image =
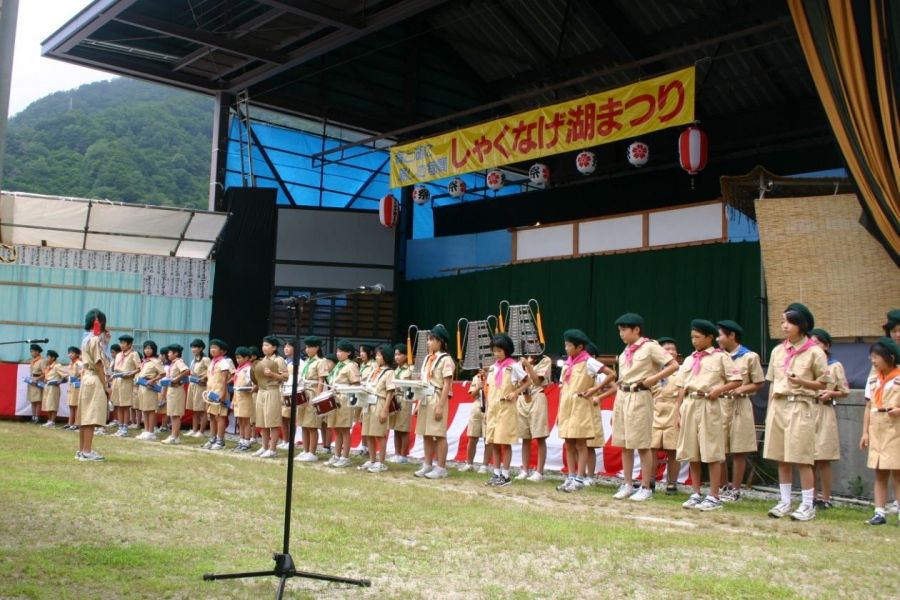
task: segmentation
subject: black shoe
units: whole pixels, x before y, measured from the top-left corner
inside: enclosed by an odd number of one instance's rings
[[[875,513],[875,515],[865,522],[869,525],[883,525],[887,523],[886,518],[884,514],[880,513]]]
[[[494,474],[490,478],[484,485],[489,486],[494,486],[498,484],[498,483],[502,478],[502,476]]]
[[[821,509],[825,510],[833,508],[832,502],[821,499],[814,500],[814,505],[817,509]]]
[[[511,478],[501,475],[497,479],[496,483],[493,483],[494,487],[503,487],[511,484]]]
[[[677,485],[674,483],[669,482],[666,486],[666,487],[665,491],[666,495],[676,495],[678,492]]]

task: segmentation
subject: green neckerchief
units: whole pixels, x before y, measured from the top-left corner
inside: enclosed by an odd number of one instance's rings
[[[343,361],[338,362],[328,375],[328,379],[329,383],[333,383],[335,378],[340,372],[350,361],[348,359]]]
[[[318,357],[316,356],[307,360],[304,365],[301,376],[303,380],[306,380],[309,369],[314,363],[318,362]]]
[[[395,370],[397,374],[397,378],[405,371],[409,371],[409,365],[405,365],[401,366],[397,366]]]

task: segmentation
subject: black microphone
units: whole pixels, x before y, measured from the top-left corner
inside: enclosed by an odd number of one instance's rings
[[[25,340],[25,343],[30,343],[28,344],[37,343],[46,343],[50,342],[48,338],[44,338],[40,339],[29,339]]]
[[[363,285],[358,288],[360,294],[367,295],[381,295],[384,291],[385,287],[382,283],[378,283],[370,286]]]

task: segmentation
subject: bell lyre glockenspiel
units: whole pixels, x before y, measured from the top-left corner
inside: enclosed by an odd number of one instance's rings
[[[499,306],[498,327],[499,332],[508,334],[514,343],[514,355],[538,355],[544,352],[545,343],[540,308],[537,299],[530,299],[526,304],[512,305],[506,300],[501,301]]]
[[[459,319],[457,325],[457,359],[462,369],[471,370],[486,368],[492,364],[494,360],[490,345],[492,336],[497,329],[498,323],[497,317],[490,315],[485,319],[473,321],[463,318]]]

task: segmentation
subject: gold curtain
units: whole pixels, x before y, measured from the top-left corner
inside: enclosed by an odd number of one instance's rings
[[[900,58],[897,54],[897,16],[890,13],[900,9],[896,2],[892,7],[890,0],[788,0],[795,27],[813,79],[831,125],[851,174],[858,186],[862,202],[895,259],[900,255],[900,146],[897,93]]]

